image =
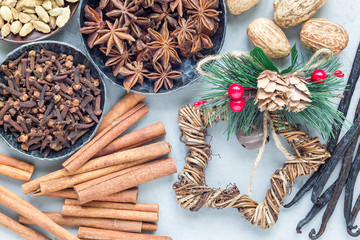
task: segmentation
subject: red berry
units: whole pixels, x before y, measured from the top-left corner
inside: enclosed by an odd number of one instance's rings
[[[202,101],[200,101],[200,105],[202,105],[208,102],[204,100]]]
[[[335,77],[336,76],[343,73],[342,72],[341,70],[336,70],[334,73]]]
[[[236,112],[240,112],[244,109],[245,105],[245,100],[243,99],[235,100],[231,99],[233,100],[230,100],[229,105],[232,111]]]
[[[196,107],[200,106],[201,105],[200,102],[195,102],[194,105]]]
[[[244,89],[243,86],[237,83],[234,83],[233,85],[232,83],[228,89],[228,94],[231,99],[235,100],[239,100],[243,97],[244,93]]]
[[[336,75],[337,77],[342,78],[345,76],[344,73],[340,73]]]
[[[327,76],[326,72],[321,69],[318,69],[316,70],[312,73],[311,78],[312,82],[315,82],[315,84],[322,84],[326,82],[320,80],[324,80],[328,77]]]

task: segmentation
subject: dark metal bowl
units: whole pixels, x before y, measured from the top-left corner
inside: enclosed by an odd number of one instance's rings
[[[79,50],[72,46],[65,43],[61,43],[53,41],[40,41],[42,42],[32,43],[26,44],[21,46],[9,53],[5,59],[2,64],[6,64],[9,61],[18,58],[23,52],[32,50],[39,51],[43,48],[53,51],[59,54],[63,53],[74,56],[74,64],[80,63],[84,65],[91,70],[91,73],[94,78],[98,78],[100,80],[100,84],[99,88],[101,89],[102,93],[101,109],[103,110],[105,105],[105,100],[106,90],[101,75],[90,59],[84,54]],[[47,160],[51,161],[58,160],[63,160],[69,157],[74,154],[77,150],[84,146],[88,141],[90,141],[96,132],[99,125],[100,124],[96,124],[84,135],[73,145],[58,152],[52,151],[46,159],[38,150],[28,152],[21,149],[21,144],[17,142],[17,138],[9,131],[5,133],[3,126],[0,126],[0,135],[3,140],[13,149],[31,158],[39,160]],[[7,84],[4,78],[4,73],[0,71],[0,82],[6,84]],[[100,122],[101,122],[104,112],[100,117]]]
[[[174,81],[174,88],[167,90],[162,88],[155,94],[153,85],[154,81],[147,79],[144,80],[144,84],[142,86],[139,84],[135,84],[133,88],[130,91],[137,93],[151,95],[158,95],[170,93],[176,91],[185,87],[199,79],[202,76],[195,70],[197,61],[181,57],[182,62],[179,66],[173,69],[174,70],[182,72],[183,76],[180,78]],[[106,58],[105,54],[101,53],[99,46],[95,46],[94,48],[90,49],[87,44],[87,35],[82,34],[82,41],[89,55],[96,64],[101,71],[110,79],[112,83],[123,88],[123,83],[124,77],[120,75],[118,77],[114,77],[112,73],[112,67],[105,67]],[[219,9],[221,12],[219,16],[220,19],[218,31],[211,38],[214,45],[213,49],[208,49],[201,52],[204,55],[214,55],[219,54],[223,45],[225,37],[226,25],[226,9],[225,5],[224,0],[220,0]],[[80,16],[80,27],[84,26],[85,16],[85,6],[88,5],[94,9],[99,6],[99,1],[87,0],[82,1]]]

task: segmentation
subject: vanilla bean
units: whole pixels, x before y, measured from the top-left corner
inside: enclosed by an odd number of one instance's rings
[[[320,189],[321,185],[317,184],[320,177],[324,174],[329,174],[332,172],[331,169],[327,169],[327,165],[334,161],[333,159],[328,159],[326,164],[320,166],[319,170],[312,175],[296,194],[294,198],[287,204],[284,207],[288,208],[292,206],[297,202],[309,191],[316,185],[312,194],[312,201],[315,202],[317,201],[318,197],[321,193]],[[343,99],[341,99],[338,109],[341,112],[346,116],[348,111],[353,94],[357,83],[360,76],[360,44],[359,44],[353,64],[352,68],[347,84],[346,92]],[[341,123],[338,128],[333,127],[333,133],[334,137],[331,137],[327,145],[327,149],[332,155],[338,140],[341,130]]]

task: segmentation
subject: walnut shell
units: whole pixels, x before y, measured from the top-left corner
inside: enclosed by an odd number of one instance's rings
[[[225,0],[227,7],[230,12],[231,13],[235,15],[239,15],[242,13],[247,11],[255,5],[259,3],[262,0]]]
[[[332,49],[334,55],[337,55],[342,52],[342,50],[346,48],[349,40],[349,36],[347,32],[343,26],[337,23],[333,23],[325,19],[315,18],[307,21],[303,26],[300,33],[301,42],[308,50],[315,51],[324,48]]]
[[[274,19],[277,24],[282,27],[287,28],[293,27],[309,19],[325,4],[326,0],[275,0],[273,4],[274,12]]]
[[[266,18],[259,18],[252,21],[248,26],[247,30],[247,34],[252,44],[263,49],[266,55],[270,58],[283,58],[289,55],[291,50],[290,44],[286,36],[282,30],[272,21]]]

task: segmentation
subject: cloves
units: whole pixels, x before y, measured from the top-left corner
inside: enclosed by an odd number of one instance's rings
[[[99,117],[102,113],[101,104],[102,97],[98,79],[94,79],[91,75],[90,69],[86,69],[86,65],[74,63],[74,55],[58,54],[43,48],[39,53],[34,50],[24,53],[16,59],[0,66],[4,74],[7,85],[0,83],[0,123],[6,131],[10,131],[15,135],[23,150],[28,151],[40,150],[47,157],[52,150],[59,151],[73,144],[99,122]]]

